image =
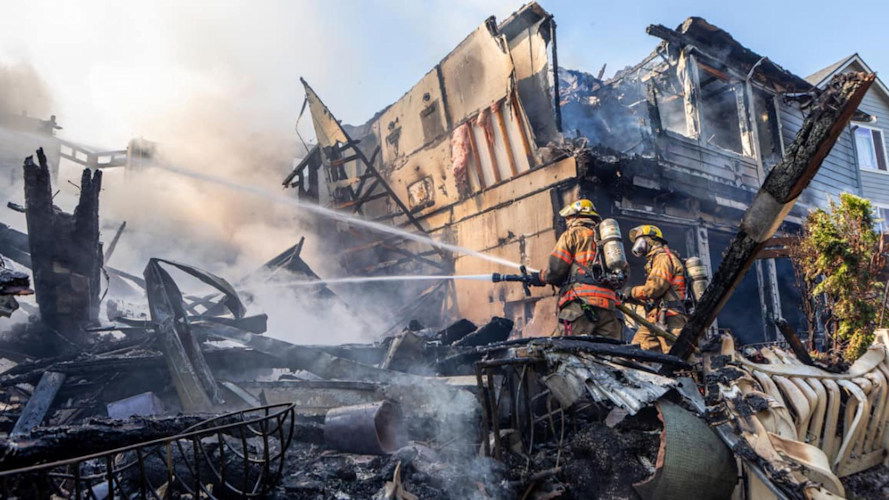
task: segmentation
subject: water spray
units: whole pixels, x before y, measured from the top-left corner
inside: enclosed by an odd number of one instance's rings
[[[350,284],[377,282],[408,281],[428,281],[451,280],[468,280],[487,281],[492,279],[492,274],[480,274],[478,275],[404,275],[393,276],[347,277],[327,279],[273,282],[272,285],[281,286],[302,286],[325,285]],[[494,276],[500,276],[497,272]]]
[[[476,257],[494,263],[513,268],[519,269],[523,267],[518,263],[463,247],[438,241],[428,236],[413,233],[392,226],[350,215],[312,203],[303,202],[295,198],[274,193],[258,186],[246,185],[215,176],[171,165],[154,163],[153,166],[176,174],[219,185],[227,188],[261,197],[271,202],[295,206],[318,215],[355,226],[363,227],[381,233],[393,235],[416,242],[428,244],[436,248],[446,250],[452,253]]]

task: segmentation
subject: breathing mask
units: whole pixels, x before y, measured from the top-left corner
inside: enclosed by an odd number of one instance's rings
[[[638,237],[635,241],[633,245],[631,250],[632,254],[638,257],[642,257],[648,253],[649,249],[649,243],[647,238],[643,237]]]

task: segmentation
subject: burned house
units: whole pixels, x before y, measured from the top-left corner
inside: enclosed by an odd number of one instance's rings
[[[340,124],[309,85],[305,86],[319,145],[284,182],[301,196],[387,222],[533,268],[542,266],[560,231],[559,208],[579,195],[591,198],[603,216],[617,218],[624,231],[643,222],[662,226],[672,247],[684,257],[697,256],[715,270],[739,220],[758,187],[798,131],[817,87],[740,44],[729,34],[699,18],[689,18],[676,29],[650,25],[648,32],[662,41],[646,59],[606,80],[558,66],[555,22],[533,2],[500,23],[489,18],[400,99],[358,128]],[[746,344],[778,339],[770,318],[784,317],[800,330],[805,328],[794,272],[786,257],[758,260],[720,316],[718,326],[735,332]],[[441,285],[453,310],[477,320],[500,314],[516,320],[525,335],[544,335],[553,329],[555,298],[549,290],[536,290],[527,298],[519,288],[459,281]],[[347,272],[400,274],[423,269],[474,275],[499,270],[497,264],[466,256],[442,254],[420,244],[370,244],[353,233],[345,238],[339,259]],[[853,131],[846,129],[782,229],[794,232],[810,207],[823,206],[842,191],[859,192],[856,170],[849,169]],[[630,261],[639,270],[641,261]]]
[[[558,68],[555,22],[533,2],[501,22],[487,19],[402,98],[359,127],[343,125],[305,81],[306,100],[319,142],[284,181],[301,200],[276,199],[324,218],[323,246],[356,281],[381,275],[352,293],[389,296],[396,334],[368,325],[366,344],[297,345],[276,336],[249,277],[233,281],[191,265],[152,255],[139,277],[106,265],[125,225],[104,245],[98,208],[104,168],[146,169],[161,166],[152,143],[136,139],[123,151],[103,151],[62,143],[59,156],[83,165],[79,203],[70,214],[53,204],[53,160],[41,149],[23,161],[26,233],[8,230],[0,251],[18,255],[31,272],[38,305],[25,328],[10,328],[0,342],[0,458],[0,489],[5,497],[418,498],[661,498],[693,495],[704,498],[824,498],[880,489],[855,487],[889,454],[889,331],[878,331],[878,339],[851,367],[816,363],[801,345],[737,349],[737,345],[769,338],[771,316],[794,320],[790,279],[776,253],[760,253],[780,225],[791,231],[805,211],[848,187],[833,180],[855,130],[847,125],[876,77],[864,72],[832,77],[823,89],[790,74],[700,19],[692,18],[675,30],[653,25],[648,31],[664,40],[649,58],[608,80]],[[593,197],[602,213],[628,226],[656,220],[682,255],[700,255],[716,271],[670,354],[593,336],[549,337],[556,303],[551,291],[490,283],[491,273],[542,264],[562,229],[558,209],[577,196]],[[322,278],[302,257],[304,238],[263,265],[258,282],[280,274],[277,285],[301,287],[319,309],[351,303],[345,290]],[[0,296],[27,291],[27,276],[0,275]],[[699,342],[719,312],[720,326],[733,332]],[[134,286],[121,302],[111,277],[124,278]],[[331,321],[313,331],[319,338],[343,325]],[[420,279],[388,285],[396,273]]]

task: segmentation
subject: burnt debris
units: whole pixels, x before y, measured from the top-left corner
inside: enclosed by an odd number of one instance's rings
[[[98,215],[103,167],[144,168],[155,159],[155,145],[136,139],[127,150],[99,155],[69,143],[59,156],[84,165],[77,207],[69,215],[52,203],[58,159],[39,151],[24,160],[24,205],[9,202],[17,217],[26,217],[27,233],[0,224],[0,285],[0,316],[10,318],[0,338],[0,489],[5,497],[376,498],[757,498],[814,498],[885,490],[886,427],[889,423],[889,331],[854,364],[824,368],[780,314],[780,301],[731,308],[755,265],[758,284],[777,271],[755,261],[782,245],[773,237],[787,217],[811,202],[808,187],[875,77],[865,73],[843,73],[819,89],[738,43],[731,35],[697,17],[673,29],[655,24],[646,30],[661,42],[648,58],[608,79],[557,66],[555,20],[533,2],[500,23],[490,17],[402,98],[359,127],[342,124],[303,80],[317,141],[282,183],[300,199],[409,231],[382,236],[341,222],[314,236],[325,254],[353,276],[471,277],[392,284],[380,279],[359,292],[379,296],[391,327],[375,326],[304,251],[305,237],[241,279],[201,269],[205,264],[150,258],[141,273],[106,265],[117,243],[139,229],[120,224],[104,255]],[[558,298],[550,288],[481,281],[494,262],[527,270],[545,260],[564,226],[557,212],[566,199],[594,198],[603,215],[628,224],[658,216],[679,238],[675,246],[716,272],[669,353],[647,351],[622,340],[590,336],[554,337]],[[358,323],[366,343],[305,345],[287,341],[255,299],[256,284],[286,288],[314,309],[336,310],[356,321],[329,321],[317,327],[319,340]],[[778,325],[791,350],[774,343],[745,345],[746,325]],[[786,149],[778,111],[800,118]],[[620,307],[629,329],[648,320],[628,302]],[[18,302],[15,297],[35,293],[37,308]],[[127,282],[126,295],[114,293],[120,280]]]

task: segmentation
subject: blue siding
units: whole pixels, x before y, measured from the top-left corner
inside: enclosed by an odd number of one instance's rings
[[[877,122],[869,125],[883,129],[884,146],[889,148],[889,111],[889,103],[876,86],[872,86],[863,99],[859,109],[876,117]],[[889,205],[889,174],[865,170],[860,170],[863,196],[868,198],[877,203]]]
[[[809,186],[803,193],[801,201],[806,204],[815,207],[826,207],[829,200],[837,198],[840,193],[845,192],[860,194],[857,167],[855,163],[851,129],[844,130]],[[782,132],[782,138],[786,148],[792,143],[803,122],[803,114],[795,104],[782,104],[780,109]]]

